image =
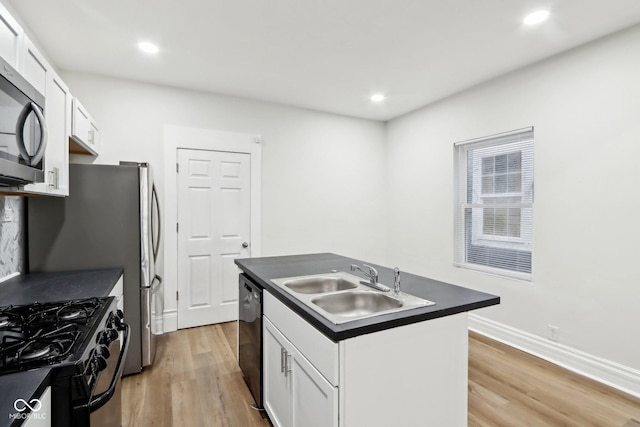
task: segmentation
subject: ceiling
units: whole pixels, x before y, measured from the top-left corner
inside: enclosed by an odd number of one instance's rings
[[[59,69],[98,74],[260,100],[375,120],[388,120],[489,79],[640,22],[640,0],[237,0],[2,0],[16,13],[28,31]],[[536,28],[525,27],[521,20],[527,13],[541,8],[551,9],[551,18]],[[135,47],[140,40],[151,40],[161,47],[156,56],[144,55]],[[387,100],[374,105],[368,98],[375,92],[385,93]]]

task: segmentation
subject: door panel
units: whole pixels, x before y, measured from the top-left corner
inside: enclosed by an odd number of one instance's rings
[[[244,242],[250,243],[250,155],[246,154],[214,151],[178,149],[179,170],[178,175],[178,280],[179,297],[178,304],[178,327],[182,328],[228,321],[237,319],[237,280],[238,270],[234,263],[234,258],[250,256],[250,246],[243,247]]]
[[[289,374],[285,375],[284,372],[286,362],[283,358],[287,357],[288,351],[291,347],[286,338],[263,316],[263,382],[264,406],[269,416],[269,418],[275,427],[291,427],[293,420],[291,377]]]
[[[292,398],[293,402],[293,427],[338,427],[338,389],[330,384],[296,349],[293,358],[293,368],[292,372],[293,382]]]

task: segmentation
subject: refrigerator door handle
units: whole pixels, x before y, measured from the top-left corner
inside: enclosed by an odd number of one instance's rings
[[[152,184],[152,200],[155,206],[157,214],[157,236],[154,235],[154,231],[153,216],[152,217],[152,225],[151,229],[152,239],[152,249],[154,258],[154,262],[157,261],[159,251],[161,236],[161,216],[160,205],[158,196],[155,184]]]
[[[156,284],[151,286],[151,292],[153,293],[157,291],[160,287],[162,285],[162,281],[163,281],[162,277],[157,274],[155,274],[154,278],[154,282],[156,282]]]
[[[163,280],[161,276],[157,274],[155,274],[153,279],[151,285],[143,286],[141,286],[141,289],[147,289],[151,291],[152,293],[158,290],[162,284]]]

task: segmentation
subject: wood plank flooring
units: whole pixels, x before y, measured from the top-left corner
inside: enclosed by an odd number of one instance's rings
[[[250,407],[253,400],[244,382],[236,360],[236,322],[187,329],[159,336],[155,363],[140,374],[124,377],[122,387],[123,427],[157,426],[162,427],[181,426],[200,427],[247,427],[270,426],[268,419]]]
[[[153,426],[236,427],[270,426],[269,420],[250,406],[253,402],[236,361],[236,321],[224,324],[188,329],[160,336],[155,364],[140,374],[123,378],[123,427]],[[610,427],[635,426],[633,419],[640,420],[640,400],[598,383],[570,372],[533,356],[474,333],[469,334],[469,404],[468,425],[472,427],[499,426],[595,426]],[[429,425],[418,421],[415,426]]]
[[[621,427],[632,419],[640,419],[640,400],[617,390],[574,373],[529,354],[495,341],[471,331],[469,343],[469,403],[468,426],[588,426]]]

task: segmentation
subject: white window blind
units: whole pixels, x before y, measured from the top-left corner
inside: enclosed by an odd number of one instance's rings
[[[529,280],[532,274],[532,251],[534,182],[533,128],[528,128],[458,143],[455,144],[456,195],[455,220],[455,264],[459,266]]]

